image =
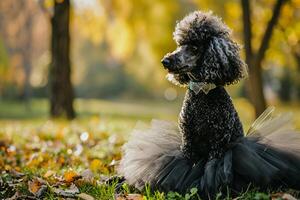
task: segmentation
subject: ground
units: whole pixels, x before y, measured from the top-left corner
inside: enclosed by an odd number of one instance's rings
[[[116,185],[114,181],[108,182],[109,177],[115,174],[115,169],[121,156],[121,146],[127,140],[131,131],[138,120],[148,122],[153,118],[176,120],[180,107],[180,101],[171,103],[135,102],[118,102],[80,99],[75,102],[78,113],[78,118],[72,121],[58,120],[51,120],[47,118],[47,100],[33,100],[25,104],[18,102],[0,101],[0,172],[0,199],[84,199],[99,199],[103,200],[110,199],[147,199],[151,200],[160,199],[197,199],[195,188],[189,193],[183,196],[172,192],[166,194],[158,192],[150,192],[148,188],[144,191],[137,191],[126,185],[121,186],[124,196],[118,196],[114,193]],[[253,107],[244,99],[233,100],[247,130],[253,119]],[[280,192],[261,193],[253,191],[247,191],[237,199],[284,199],[293,198],[288,194]],[[291,106],[279,105],[279,111],[293,110],[296,116],[295,124],[300,126],[300,106],[296,105]],[[232,199],[229,194],[225,199]]]

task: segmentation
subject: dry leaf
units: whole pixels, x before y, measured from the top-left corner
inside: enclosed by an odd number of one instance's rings
[[[35,178],[34,180],[30,181],[28,181],[28,187],[29,191],[37,197],[39,197],[43,196],[43,195],[46,191],[47,190],[46,181],[45,181],[40,178]]]
[[[43,177],[46,178],[48,178],[55,174],[55,171],[51,170],[48,170],[44,175]]]
[[[35,195],[35,196],[39,198],[43,196],[44,195],[48,188],[46,185],[42,185]]]
[[[41,188],[42,184],[41,182],[40,182],[36,179],[32,180],[34,181],[28,181],[28,188],[31,193],[35,195],[39,190]]]
[[[88,182],[92,182],[94,178],[94,174],[93,173],[90,169],[87,169],[83,171],[82,170],[81,175],[84,180],[84,181]]]
[[[25,174],[17,171],[16,170],[12,170],[8,173],[10,174],[15,178],[21,178],[25,176]]]
[[[64,174],[64,178],[65,182],[69,183],[74,181],[80,178],[81,176],[76,173],[77,172],[70,170],[72,171],[66,171]]]
[[[128,194],[126,195],[118,195],[116,196],[116,200],[143,200],[143,196],[139,194]]]
[[[84,200],[94,200],[94,197],[85,193],[81,193],[77,195],[76,196]]]
[[[70,189],[62,190],[64,189],[54,188],[53,192],[54,190],[54,194],[55,193],[60,196],[67,197],[75,197],[77,193],[78,194],[79,193],[79,189],[77,188],[75,184],[72,183],[70,187],[68,188]]]
[[[287,193],[274,193],[276,194],[272,194],[271,199],[272,197],[272,200],[280,199],[285,200],[298,200],[296,198],[291,195]]]
[[[283,193],[282,199],[287,200],[298,200],[296,198],[289,194],[285,193],[284,195]]]

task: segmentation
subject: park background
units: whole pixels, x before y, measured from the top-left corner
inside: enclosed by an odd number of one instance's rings
[[[275,106],[278,112],[293,112],[295,126],[300,129],[300,0],[131,0],[0,0],[0,169],[4,171],[5,176],[11,176],[12,172],[25,173],[27,178],[23,183],[24,195],[31,195],[40,190],[41,186],[34,188],[31,183],[36,183],[36,177],[43,177],[50,183],[56,175],[66,179],[87,169],[91,170],[96,178],[114,173],[114,163],[121,158],[120,147],[128,138],[130,132],[139,120],[147,122],[154,118],[176,121],[186,89],[174,86],[165,79],[166,73],[160,63],[161,58],[168,52],[173,51],[176,45],[172,38],[172,33],[177,21],[189,13],[196,10],[212,11],[223,19],[233,31],[233,38],[242,45],[241,55],[249,66],[249,78],[235,85],[227,87],[242,120],[246,131],[254,120],[268,106]],[[94,197],[106,196],[109,200],[111,193],[100,194],[90,188]],[[15,195],[19,188],[14,185],[12,192],[7,191],[6,196]],[[47,189],[47,196],[55,199],[55,194]],[[88,192],[84,188],[77,185],[81,192]],[[51,176],[44,177],[48,172]],[[6,179],[2,177],[3,185]]]

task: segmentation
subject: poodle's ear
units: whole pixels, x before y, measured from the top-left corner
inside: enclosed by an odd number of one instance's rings
[[[241,59],[240,54],[239,56],[240,49],[239,45],[230,39],[229,36],[220,36],[218,37],[213,37],[210,42],[208,46],[209,46],[205,53],[202,66],[205,71],[205,78],[208,82],[212,82],[218,85],[227,85],[232,84],[247,76],[247,66]]]

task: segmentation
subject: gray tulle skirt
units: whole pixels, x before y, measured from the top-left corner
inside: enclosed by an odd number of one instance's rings
[[[262,189],[283,187],[288,188],[300,189],[300,133],[294,131],[291,125],[290,115],[283,115],[274,117],[272,113],[273,109],[269,108],[254,122],[246,136],[233,143],[229,149],[222,158],[209,161],[201,160],[197,163],[193,164],[184,157],[180,149],[181,141],[181,135],[176,124],[172,122],[153,120],[149,128],[142,124],[138,124],[136,128],[133,132],[129,141],[123,147],[124,154],[118,169],[119,174],[125,177],[126,181],[137,188],[142,189],[147,182],[152,188],[164,191],[175,191],[183,193],[196,186],[200,195],[205,198],[212,197],[219,192],[229,188],[233,192],[238,193],[252,186]]]

